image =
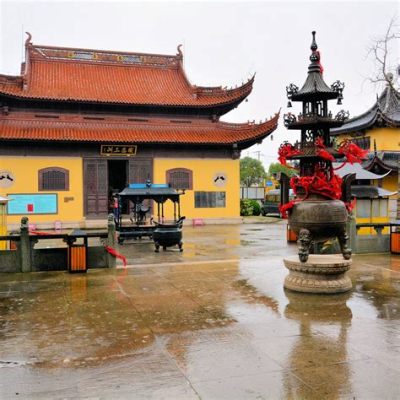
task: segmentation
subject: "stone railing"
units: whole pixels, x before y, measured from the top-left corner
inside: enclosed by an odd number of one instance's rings
[[[400,224],[391,222],[385,223],[356,223],[354,219],[351,219],[348,225],[348,229],[350,240],[350,246],[355,254],[372,253],[386,253],[391,251],[391,240],[394,228],[400,226]],[[358,234],[358,231],[362,228],[372,228],[375,233],[373,234]],[[384,233],[385,228],[389,228],[389,233]]]
[[[381,253],[388,253],[392,251],[391,244],[393,235],[396,227],[400,227],[400,222],[392,223],[394,222],[382,223],[356,223],[354,216],[350,216],[348,220],[346,230],[349,236],[349,246],[352,250],[352,254]],[[315,254],[319,254],[323,253],[330,254],[340,253],[338,242],[334,241],[328,245],[319,243],[314,244],[313,251]],[[358,234],[358,231],[362,228],[372,228],[375,233],[373,234]],[[389,233],[384,233],[385,228],[389,228]]]
[[[0,272],[24,272],[58,270],[68,270],[70,266],[70,259],[69,254],[71,249],[77,242],[82,241],[85,248],[86,260],[87,268],[108,268],[115,267],[116,261],[114,257],[106,251],[106,246],[114,248],[116,243],[115,225],[113,215],[108,216],[108,226],[107,230],[101,231],[88,231],[74,230],[67,233],[29,231],[28,218],[22,217],[19,232],[12,234],[0,236],[0,241],[8,241],[10,245],[10,250],[0,250]],[[46,241],[51,245],[43,247],[38,245],[35,249],[36,243]],[[96,242],[95,245],[88,245],[88,239]]]

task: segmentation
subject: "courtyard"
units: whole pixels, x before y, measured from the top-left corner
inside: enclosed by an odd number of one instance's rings
[[[184,227],[184,252],[171,249],[155,254],[153,242],[145,239],[121,246],[117,249],[128,258],[128,267],[124,268],[118,263],[118,269],[90,269],[87,274],[70,274],[66,272],[50,272],[19,274],[1,274],[0,279],[0,399],[8,399],[360,399],[400,399],[398,379],[400,371],[400,257],[386,254],[354,256],[350,275],[354,291],[340,295],[320,296],[295,293],[282,289],[287,270],[283,267],[283,257],[297,253],[296,245],[286,243],[286,222],[267,218],[262,223]]]

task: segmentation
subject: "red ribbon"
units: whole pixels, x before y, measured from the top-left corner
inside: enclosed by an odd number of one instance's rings
[[[304,188],[305,194],[303,198],[297,198],[279,206],[279,209],[283,218],[288,218],[288,213],[294,206],[296,204],[308,198],[311,193],[318,194],[333,200],[340,199],[342,195],[341,187],[342,179],[338,176],[333,174],[329,182],[321,170],[312,176],[296,177],[291,178],[290,185],[297,196],[299,187]],[[355,206],[356,202],[356,198],[349,202],[345,202],[346,209],[350,213]]]
[[[297,198],[279,206],[282,218],[287,218],[288,212],[293,208],[295,204],[308,198],[311,193],[317,194],[330,199],[340,199],[342,195],[341,184],[342,186],[342,179],[332,172],[343,167],[347,162],[354,163],[359,163],[365,158],[369,150],[364,150],[349,140],[347,139],[339,146],[338,153],[346,157],[346,161],[335,169],[331,168],[328,176],[327,172],[317,165],[313,176],[295,176],[291,178],[290,185],[297,197],[298,189],[302,188],[305,193],[303,198]],[[278,150],[280,164],[286,165],[286,158],[295,155],[302,153],[292,145],[286,142]],[[316,155],[327,161],[335,161],[334,157],[327,151],[322,137],[317,137],[315,141],[316,150]],[[351,212],[355,205],[356,201],[354,198],[351,202],[345,204],[347,211]],[[329,174],[332,177],[328,180]]]
[[[55,235],[59,233],[48,232],[40,231],[33,230],[29,230],[29,233],[35,235]]]
[[[317,150],[316,155],[323,159],[327,161],[333,161],[335,160],[333,156],[327,151],[326,152],[326,147],[323,141],[323,138],[321,137],[317,137],[315,144],[317,148]]]
[[[301,201],[300,199],[295,199],[297,200],[292,200],[287,203],[283,204],[284,205],[279,205],[279,209],[281,216],[283,219],[287,219],[288,217],[288,212],[293,208],[295,204]]]
[[[121,254],[118,252],[113,248],[109,246],[105,246],[105,250],[110,254],[115,257],[121,259],[123,263],[123,266],[125,267],[127,266],[127,262],[126,257]]]
[[[351,163],[351,164],[355,163],[359,163],[364,159],[365,159],[368,153],[368,150],[364,150],[362,149],[354,143],[347,139],[346,138],[341,144],[338,150],[338,153],[343,155],[346,157],[347,161]]]
[[[317,194],[330,199],[340,199],[342,194],[341,188],[342,180],[339,176],[332,174],[329,181],[324,171],[317,166],[315,173],[311,176],[305,176],[301,177],[297,176],[291,178],[290,185],[297,197],[299,188],[302,188],[305,192],[304,198],[298,198],[287,203],[279,207],[281,213],[283,218],[287,218],[288,211],[297,203],[306,199],[312,193]]]
[[[287,162],[286,164],[287,158],[288,158],[292,156],[302,154],[302,152],[301,151],[296,149],[292,144],[288,143],[283,143],[280,147],[278,151],[278,161],[283,165],[287,166]]]

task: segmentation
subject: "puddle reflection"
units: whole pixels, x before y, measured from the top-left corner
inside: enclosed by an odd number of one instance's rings
[[[391,320],[396,320],[400,319],[400,274],[390,269],[379,268],[372,272],[358,272],[353,271],[355,286],[358,296],[362,298],[377,311],[377,317],[382,319]],[[387,267],[391,267],[395,264],[400,261],[392,256]]]
[[[299,324],[299,335],[290,350],[288,365],[298,379],[291,379],[289,374],[285,383],[286,397],[291,398],[300,390],[299,382],[304,382],[308,385],[315,388],[321,386],[319,393],[323,399],[325,389],[330,398],[341,398],[342,394],[351,393],[350,368],[348,361],[348,330],[351,325],[352,312],[347,303],[352,293],[325,296],[297,293],[285,290],[285,294],[289,301],[284,312],[286,318],[296,320]],[[323,326],[328,326],[330,331],[320,332]],[[340,364],[339,368],[331,367]],[[329,367],[328,380],[326,374]]]

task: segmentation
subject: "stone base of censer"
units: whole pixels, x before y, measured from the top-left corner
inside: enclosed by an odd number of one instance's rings
[[[350,269],[352,260],[345,260],[341,254],[335,255],[309,255],[307,262],[300,262],[297,255],[292,256],[284,259],[285,267],[289,269],[289,275],[284,279],[284,288],[299,292],[329,294],[340,293],[348,291],[352,289],[352,284],[350,278],[344,274]]]

